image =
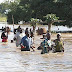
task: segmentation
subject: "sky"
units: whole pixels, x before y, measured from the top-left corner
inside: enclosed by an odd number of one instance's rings
[[[15,1],[13,0],[0,0],[0,3],[7,1]]]
[[[0,0],[0,3],[4,2],[6,0]]]

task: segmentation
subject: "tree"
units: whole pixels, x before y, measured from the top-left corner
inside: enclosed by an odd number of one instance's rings
[[[71,25],[72,19],[72,0],[57,0],[55,3],[55,8],[57,9],[54,10],[56,15],[61,19],[63,20],[67,20],[65,22],[57,24],[60,25],[64,25],[65,27],[65,25],[69,27],[72,27],[72,23]]]
[[[8,13],[6,14],[7,16],[7,20],[9,24],[12,24],[12,16],[13,14],[15,24],[17,24],[19,20],[19,12],[17,12],[18,8],[19,7],[17,2],[15,1],[13,2],[9,2],[8,4],[9,8],[8,9]]]
[[[7,5],[8,3],[8,9],[12,10],[7,14],[12,14],[10,15],[6,15],[11,17],[6,17],[9,18],[13,17],[11,16],[13,15],[15,19],[15,23],[16,23],[21,20],[26,21],[28,21],[32,18],[36,18],[40,19],[44,21],[45,20],[44,16],[48,15],[46,14],[52,14],[50,13],[55,14],[60,18],[58,19],[66,20],[66,21],[62,23],[58,23],[58,25],[65,25],[71,27],[72,25],[72,2],[71,4],[72,0],[17,0],[19,1],[15,0],[13,1],[15,2],[10,2],[4,3]],[[11,21],[9,19],[7,20]],[[3,11],[4,13],[4,10]]]
[[[42,21],[39,19],[37,19],[31,18],[31,26],[33,26],[33,32],[35,32],[36,25],[40,22]]]
[[[56,14],[46,14],[48,15],[44,16],[46,19],[47,24],[48,22],[48,30],[50,34],[51,31],[51,27],[53,23],[58,21],[59,17],[56,17]]]

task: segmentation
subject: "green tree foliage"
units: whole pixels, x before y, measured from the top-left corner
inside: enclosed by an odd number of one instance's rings
[[[40,19],[31,18],[31,26],[33,26],[33,31],[35,31],[36,25],[40,23],[38,22],[42,22],[41,21]]]
[[[46,14],[48,15],[44,16],[46,19],[47,24],[48,22],[48,31],[51,32],[51,27],[53,23],[58,21],[59,17],[56,17],[56,14]]]
[[[66,25],[70,27],[72,26],[72,22],[71,24],[72,20],[72,0],[16,0],[13,2],[8,2],[4,3],[7,5],[2,5],[1,7],[0,5],[0,9],[3,11],[0,11],[3,12],[5,11],[6,8],[7,9],[7,8],[11,10],[11,11],[8,12],[7,17],[9,22],[10,22],[12,21],[8,19],[12,17],[13,14],[14,16],[15,23],[17,23],[19,20],[28,21],[32,18],[36,18],[40,19],[45,20],[44,16],[48,15],[46,14],[52,14],[50,13],[55,14],[56,14],[56,16],[60,18],[62,20],[67,20],[65,22],[57,24],[60,25]],[[2,6],[5,6],[3,8],[5,8],[4,10],[3,10],[2,9]]]
[[[8,10],[8,5],[5,3],[1,3],[0,6],[0,15],[1,17],[5,16],[5,12],[7,8]]]
[[[7,19],[8,23],[10,23],[11,25],[12,21],[12,14],[14,18],[14,23],[17,23],[19,20],[19,13],[18,8],[19,10],[17,2],[10,2],[9,6],[9,10],[10,10],[7,15]]]
[[[61,23],[58,24],[61,25],[67,25],[68,27],[72,27],[72,22],[71,24],[72,20],[72,0],[57,0],[55,3],[55,7],[56,9],[54,11],[55,13],[60,19],[65,20],[67,20],[65,22]]]

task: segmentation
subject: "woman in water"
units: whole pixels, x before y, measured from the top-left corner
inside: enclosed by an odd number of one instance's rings
[[[8,35],[6,36],[4,31],[1,35],[2,42],[7,42]]]

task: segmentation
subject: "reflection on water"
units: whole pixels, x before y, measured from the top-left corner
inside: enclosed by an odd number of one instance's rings
[[[72,72],[72,43],[67,41],[66,39],[65,44],[65,52],[63,53],[53,53],[51,52],[47,54],[41,55],[40,52],[42,51],[38,51],[36,48],[35,50],[35,52],[22,52],[20,51],[20,47],[16,48],[15,43],[14,41],[14,43],[10,43],[10,41],[13,37],[14,36],[12,32],[11,34],[10,32],[8,42],[6,43],[2,43],[0,38],[0,72],[65,72],[63,71],[68,72]],[[36,41],[35,40],[36,47],[37,48],[39,44],[37,43],[42,41],[40,39],[41,36],[37,36]],[[0,34],[1,36],[1,31]]]

